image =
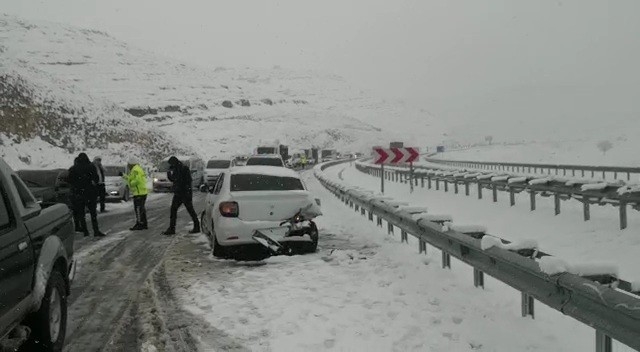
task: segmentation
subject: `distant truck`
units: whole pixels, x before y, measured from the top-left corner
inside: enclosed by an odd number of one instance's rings
[[[437,146],[436,148],[436,152],[439,153],[443,153],[445,150],[445,146],[439,145],[441,146]]]
[[[337,151],[333,149],[323,149],[321,152],[321,159],[323,162],[333,160],[337,158]]]
[[[289,158],[288,150],[288,146],[280,144],[277,144],[272,146],[258,146],[254,151],[254,155],[280,155],[284,161],[288,160]]]
[[[18,349],[28,351],[62,351],[66,333],[67,305],[71,282],[75,274],[75,263],[73,258],[75,233],[71,214],[66,204],[38,202],[29,189],[16,173],[0,157],[0,351],[13,351]]]

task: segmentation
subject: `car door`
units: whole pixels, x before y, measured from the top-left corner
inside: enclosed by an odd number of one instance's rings
[[[219,176],[213,189],[207,196],[207,205],[206,209],[208,217],[211,221],[215,222],[215,218],[217,213],[215,210],[217,206],[219,196],[223,185],[225,181],[226,173],[222,172]]]
[[[17,219],[18,214],[12,210],[11,203],[9,199],[8,184],[3,184],[0,180],[0,317],[5,317],[23,300],[28,297],[32,287],[34,264],[33,250],[30,245],[30,241],[26,227],[20,222],[19,227]]]

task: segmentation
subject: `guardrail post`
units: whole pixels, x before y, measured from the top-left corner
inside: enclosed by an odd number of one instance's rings
[[[630,172],[627,172],[627,180],[630,181]]]
[[[611,337],[608,336],[602,332],[598,330],[596,330],[596,352],[611,352],[613,351],[612,346],[612,341]]]
[[[387,234],[394,234],[394,227],[392,223],[388,222]]]
[[[459,192],[458,182],[456,181],[454,181],[454,190],[455,194],[458,194]]]
[[[432,184],[431,177],[430,175],[427,175],[428,185],[428,189],[431,189],[432,188]]]
[[[445,178],[443,181],[444,184],[444,188],[445,192],[448,192],[448,182]]]
[[[618,172],[616,172],[618,171],[614,172],[614,180],[617,180]]]
[[[475,268],[473,269],[474,279],[474,286],[477,287],[475,288],[480,287],[484,289],[484,273],[481,271]]]
[[[378,215],[376,218],[377,218],[377,226],[378,226],[382,227],[383,225],[382,217]]]
[[[442,253],[442,267],[445,268],[451,268],[451,260],[450,255],[443,250]]]
[[[515,204],[515,194],[513,190],[513,189],[510,188],[509,190],[510,196],[510,206],[514,206]]]
[[[359,212],[360,208],[358,204],[356,203],[354,206],[354,210],[357,212]]]
[[[620,221],[620,229],[623,230],[627,228],[627,205],[626,201],[621,200],[619,205]]]
[[[602,173],[602,178],[605,179],[606,177],[606,173],[604,170]]]
[[[482,199],[482,185],[479,181],[477,185],[478,187],[478,199]]]
[[[585,170],[581,170],[581,176],[584,177],[585,175]]]
[[[583,209],[584,221],[589,221],[590,219],[590,205],[587,198],[583,198]]]
[[[555,215],[559,215],[561,211],[560,206],[560,201],[559,194],[555,193],[554,195]]]
[[[469,188],[469,181],[465,181],[465,195],[468,196],[469,196],[470,193]]]
[[[409,243],[408,242],[408,235],[406,231],[402,230],[401,231],[401,242]]]
[[[493,198],[493,202],[497,202],[498,198],[497,200],[497,184],[493,184],[492,187]]]
[[[575,177],[575,169],[572,169],[572,176]]]
[[[368,217],[370,221],[373,221],[374,219],[373,214],[371,210],[369,210],[369,215]]]
[[[522,317],[525,317],[530,316],[535,319],[534,310],[534,301],[533,297],[532,297],[526,293],[522,292],[521,294],[522,302]]]
[[[419,239],[419,252],[420,254],[424,253],[427,254],[427,243],[420,238]]]
[[[364,216],[366,215],[366,209],[363,207],[361,207],[361,215]]]
[[[436,190],[439,190],[440,188],[440,184],[439,180],[440,182],[439,178],[435,178]]]
[[[423,174],[421,177],[421,188],[424,188],[425,187],[424,176]]]
[[[530,207],[531,211],[534,211],[536,208],[536,192],[532,190],[530,193]]]

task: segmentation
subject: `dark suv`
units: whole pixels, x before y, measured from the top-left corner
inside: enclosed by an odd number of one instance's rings
[[[0,351],[5,349],[12,351],[25,344],[26,350],[32,351],[62,351],[66,331],[67,309],[67,299],[70,292],[70,284],[75,272],[73,257],[74,228],[69,209],[63,204],[41,205],[16,173],[0,157]]]

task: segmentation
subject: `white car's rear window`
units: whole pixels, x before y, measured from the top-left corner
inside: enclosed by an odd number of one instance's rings
[[[266,157],[256,157],[252,158],[249,158],[246,164],[248,166],[262,165],[265,166],[277,166],[281,167],[284,166],[282,161],[280,158]]]
[[[277,191],[300,190],[304,190],[304,187],[300,179],[292,177],[284,177],[254,174],[239,174],[235,175],[231,175],[231,184],[230,182],[231,192],[250,191]]]

